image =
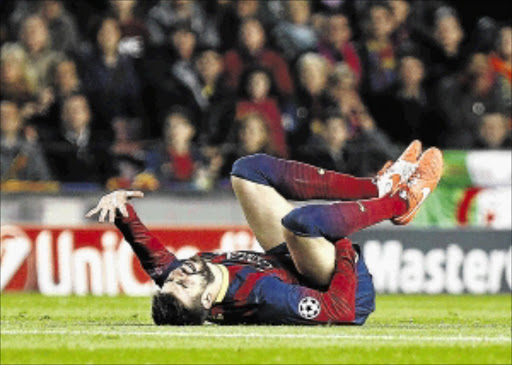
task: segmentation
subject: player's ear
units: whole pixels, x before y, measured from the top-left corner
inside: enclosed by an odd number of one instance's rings
[[[209,309],[212,307],[213,303],[213,297],[212,293],[207,290],[205,290],[202,295],[201,298],[201,302],[203,306],[205,309]]]

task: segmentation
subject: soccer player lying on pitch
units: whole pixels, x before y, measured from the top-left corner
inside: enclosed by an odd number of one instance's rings
[[[346,237],[359,230],[387,219],[398,225],[404,225],[412,220],[421,204],[440,180],[443,162],[441,152],[436,148],[430,148],[421,155],[421,143],[414,140],[395,163],[388,162],[375,178],[359,178],[326,170],[302,163],[280,159],[261,154],[248,156],[235,161],[232,170],[232,185],[249,225],[265,252],[236,251],[222,254],[202,252],[187,260],[179,260],[160,243],[140,221],[128,199],[143,197],[142,191],[117,191],[104,196],[87,217],[100,212],[99,221],[103,222],[107,216],[110,222],[114,222],[134,250],[144,269],[160,288],[152,300],[152,315],[155,323],[172,325],[201,324],[206,320],[221,324],[363,324],[375,307],[375,294],[372,281],[359,248]],[[328,204],[312,204],[296,208],[286,199],[295,200],[321,199],[334,201]]]

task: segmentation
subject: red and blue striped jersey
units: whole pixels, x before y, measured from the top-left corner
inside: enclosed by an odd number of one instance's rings
[[[225,266],[229,275],[229,282],[226,294],[222,301],[214,305],[211,310],[209,320],[216,323],[225,324],[363,324],[369,315],[375,308],[375,293],[372,281],[359,248],[346,238],[336,242],[336,263],[334,273],[329,285],[321,288],[312,285],[298,273],[284,243],[265,253],[249,251],[239,251],[219,254],[204,252],[199,255],[213,263]],[[181,262],[159,242],[140,221],[132,207],[128,204],[129,218],[116,218],[116,225],[133,248],[143,267],[156,283],[161,286],[171,271],[180,266]],[[356,263],[356,250],[359,258]]]

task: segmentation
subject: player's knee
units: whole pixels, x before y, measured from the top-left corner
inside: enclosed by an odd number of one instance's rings
[[[302,206],[304,207],[297,208],[293,210],[285,216],[282,220],[282,225],[288,230],[299,236],[312,237],[321,237],[322,234],[317,224],[318,216],[319,212],[317,208],[313,206]]]
[[[255,154],[243,157],[236,160],[232,167],[231,175],[247,180],[265,185],[269,185],[267,180],[265,176],[262,172],[267,164],[271,156],[264,154]]]

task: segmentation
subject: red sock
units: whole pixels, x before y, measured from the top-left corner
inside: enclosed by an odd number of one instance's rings
[[[353,202],[343,202],[331,204],[335,206],[335,210],[331,216],[332,222],[339,225],[344,231],[340,237],[344,237],[363,229],[399,215],[404,214],[407,210],[407,202],[396,194],[393,196],[385,196],[385,197]]]
[[[396,216],[404,214],[407,210],[407,202],[396,194],[393,196],[388,196],[367,200],[361,200],[353,202],[340,202],[329,204],[315,205],[308,205],[295,209],[283,218],[282,222],[285,227],[296,234],[309,237],[323,237],[334,242],[360,230]]]
[[[361,199],[377,197],[378,193],[377,187],[373,182],[371,178],[358,178],[353,176],[319,168],[314,166],[293,161],[286,161],[287,165],[283,166],[285,173],[283,173],[285,188],[290,194],[299,198],[299,200],[318,199],[336,200],[347,199]]]
[[[300,162],[275,158],[267,155],[257,154],[240,159],[233,166],[232,175],[272,187],[286,198],[296,200],[322,199],[331,200],[356,199],[365,199],[378,197],[378,190],[371,178],[360,178],[327,170]]]

